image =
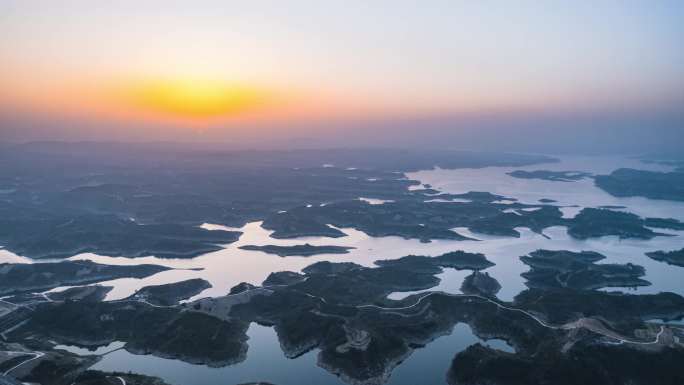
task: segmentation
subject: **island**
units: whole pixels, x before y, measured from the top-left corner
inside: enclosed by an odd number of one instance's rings
[[[347,236],[343,232],[324,223],[320,223],[314,220],[309,219],[306,215],[299,215],[291,210],[286,212],[279,212],[268,217],[262,223],[263,228],[274,231],[269,235],[273,238],[282,239],[295,238],[305,236],[312,236],[337,238]],[[298,207],[298,211],[307,211],[311,207]]]
[[[674,230],[684,230],[684,223],[676,219],[672,218],[644,218],[644,225],[650,227],[667,229]]]
[[[87,370],[79,375],[72,384],[75,385],[120,385],[124,384],[129,385],[167,385],[164,381],[159,378],[126,372],[105,372],[93,370]]]
[[[439,268],[451,268],[459,270],[481,270],[495,265],[480,253],[469,253],[461,251],[454,251],[434,257],[411,255],[396,259],[384,260],[379,260],[374,263],[377,265],[383,267],[409,269],[412,271],[433,271]]]
[[[315,246],[308,243],[301,245],[286,246],[270,245],[265,245],[261,246],[253,245],[248,245],[240,246],[239,249],[258,251],[277,255],[281,257],[294,256],[310,256],[322,254],[344,254],[349,253],[349,250],[354,249],[353,247],[337,246]]]
[[[82,261],[67,261],[55,263],[11,264],[0,264],[0,295],[5,295],[30,291],[46,291],[61,286],[83,285],[98,282],[106,281],[119,278],[144,278],[169,269],[163,266],[146,264],[136,265],[108,265],[98,264],[87,260]]]
[[[679,250],[667,251],[661,251],[647,252],[646,255],[652,259],[658,261],[665,262],[672,265],[680,266],[684,267],[684,248]]]
[[[637,196],[654,199],[680,201],[684,201],[684,170],[679,169],[671,172],[663,172],[640,170],[625,168],[620,168],[607,175],[599,175],[595,177],[595,182],[596,186],[616,197],[632,197]]]
[[[515,170],[506,174],[512,177],[522,179],[537,179],[558,182],[571,182],[589,178],[593,176],[591,173],[579,171],[560,171],[538,170],[533,171]]]
[[[502,287],[497,280],[489,275],[487,272],[474,271],[473,273],[465,278],[461,287],[461,291],[466,294],[482,294],[480,295],[495,297]]]
[[[168,306],[177,304],[181,301],[192,297],[199,294],[205,290],[212,287],[210,283],[203,279],[196,278],[169,284],[150,286],[146,286],[135,292],[132,296],[128,297],[129,300],[135,300],[148,303],[159,306]]]
[[[72,287],[63,291],[46,293],[45,296],[51,301],[74,301],[97,302],[103,301],[108,293],[112,290],[112,286],[90,285],[88,286],[80,286]]]
[[[651,220],[647,221],[634,214],[630,213],[605,209],[589,208],[583,208],[568,224],[568,234],[575,238],[582,239],[605,236],[616,236],[622,239],[627,238],[648,239],[668,234],[658,233],[645,226],[658,227],[665,225],[670,226],[669,224]]]
[[[489,192],[479,191],[470,191],[465,193],[459,194],[445,194],[447,193],[432,196],[427,198],[435,199],[454,200],[454,199],[475,202],[485,203],[489,203],[497,201],[516,201],[516,199],[507,197],[501,195],[493,194]]]
[[[641,279],[645,274],[645,268],[630,263],[624,264],[596,264],[596,262],[606,258],[604,255],[591,251],[573,252],[565,250],[539,250],[533,251],[527,256],[520,257],[521,261],[531,267],[530,271],[521,275],[527,279],[526,286],[533,288],[570,288],[578,290],[591,290],[609,287],[625,287],[648,286],[650,282]]]

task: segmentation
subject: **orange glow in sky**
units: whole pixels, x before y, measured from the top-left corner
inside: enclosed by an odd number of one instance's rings
[[[54,137],[88,135],[105,137],[108,129],[115,135],[124,128],[142,135],[149,125],[186,127],[189,133],[223,130],[232,139],[239,132],[259,136],[270,130],[308,125],[311,132],[345,125],[352,120],[402,120],[427,117],[462,119],[483,115],[515,116],[595,111],[659,111],[679,108],[684,92],[684,55],[681,49],[683,2],[631,2],[627,6],[621,2],[559,2],[493,5],[488,2],[438,1],[427,7],[407,1],[290,2],[287,7],[274,0],[235,3],[222,1],[183,2],[122,0],[108,3],[75,0],[66,2],[0,1],[0,142],[10,127],[15,137],[41,137],[42,130],[54,132]]]
[[[144,113],[150,113],[175,118],[197,120],[235,117],[257,111],[268,107],[276,102],[275,97],[271,92],[248,85],[232,84],[206,80],[159,80],[157,81],[148,81],[128,87],[120,92],[123,104],[128,104]]]

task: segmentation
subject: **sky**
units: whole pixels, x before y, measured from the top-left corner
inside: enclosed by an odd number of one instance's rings
[[[280,140],[288,143],[411,144],[450,146],[489,145],[533,135],[546,143],[552,138],[588,139],[632,138],[632,147],[650,141],[655,146],[684,138],[681,109],[684,104],[684,2],[655,0],[539,1],[346,0],[160,1],[118,1],[2,0],[0,12],[0,140],[125,140],[222,141],[248,144]]]

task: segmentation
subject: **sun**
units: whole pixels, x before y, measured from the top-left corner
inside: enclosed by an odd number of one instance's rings
[[[272,93],[258,87],[243,84],[206,80],[174,80],[166,79],[140,82],[127,87],[123,93],[124,97],[130,104],[144,112],[174,118],[197,120],[227,117],[234,117],[256,112],[272,103],[274,99]]]

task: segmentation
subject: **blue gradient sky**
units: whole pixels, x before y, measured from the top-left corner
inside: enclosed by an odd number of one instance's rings
[[[322,131],[325,122],[430,119],[469,121],[479,116],[522,119],[560,114],[566,119],[573,116],[634,114],[653,117],[673,113],[684,99],[684,1],[281,1],[58,1],[6,0],[0,4],[0,80],[5,85],[0,93],[4,122],[0,132],[14,138],[105,137],[155,138],[164,132],[178,139],[207,135],[241,137],[243,128],[257,123],[271,127],[260,135],[286,132],[304,137]],[[261,113],[269,118],[267,124],[252,116],[245,120],[212,122],[212,129],[183,129],[184,122],[151,121],[145,116],[118,113],[127,108],[101,96],[115,84],[128,84],[151,79],[194,80],[246,85],[274,91],[287,101],[287,108],[275,108]],[[46,128],[45,122],[63,122]]]

